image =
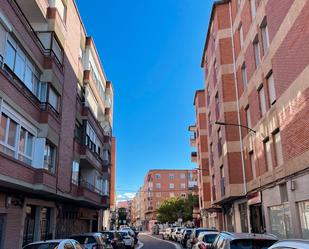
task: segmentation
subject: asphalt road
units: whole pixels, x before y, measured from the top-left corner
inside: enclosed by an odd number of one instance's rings
[[[138,249],[181,249],[181,246],[178,244],[173,242],[167,241],[161,239],[161,236],[155,236],[148,234],[144,233],[140,233],[139,236],[139,241],[140,243],[135,247]]]

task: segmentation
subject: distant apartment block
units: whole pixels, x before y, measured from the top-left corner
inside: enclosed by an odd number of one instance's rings
[[[156,170],[150,170],[146,175],[144,179],[144,183],[141,189],[133,200],[134,204],[137,200],[142,204],[136,204],[132,206],[133,210],[132,213],[136,215],[136,220],[138,220],[138,224],[144,228],[149,229],[157,219],[157,215],[156,211],[160,206],[166,199],[174,197],[186,198],[190,194],[197,195],[197,174],[196,170],[179,170],[160,169]],[[133,208],[140,205],[141,212],[137,213]]]
[[[215,2],[212,9],[201,65],[205,73],[206,110],[208,133],[208,142],[211,194],[211,205],[220,207],[220,210],[210,208],[207,212],[215,218],[211,224],[228,231],[262,233],[266,231],[274,234],[281,238],[309,238],[309,191],[309,173],[309,125],[308,99],[309,91],[309,51],[308,47],[309,31],[309,2],[304,0],[269,1],[265,0],[225,0]],[[223,220],[222,225],[219,221],[219,216]],[[218,120],[221,125],[216,124]]]
[[[196,150],[191,153],[191,161],[197,164],[198,185],[199,207],[200,219],[202,227],[209,227],[209,221],[210,217],[207,215],[207,211],[211,206],[211,191],[209,169],[209,160],[213,160],[208,158],[209,155],[208,150],[208,133],[207,126],[206,103],[206,99],[205,90],[201,89],[196,91],[194,99],[195,113],[195,118],[196,122],[194,125],[190,125],[188,130],[191,134],[190,141],[190,146]]]
[[[43,1],[33,0],[1,0],[0,5],[0,248],[19,248],[32,241],[67,237],[72,234],[94,231],[102,228],[103,214],[110,206],[110,189],[114,190],[114,181],[110,177],[115,175],[115,155],[113,151],[116,144],[112,142],[113,88],[111,82],[107,80],[97,51],[93,39],[87,35],[74,1],[50,0]]]

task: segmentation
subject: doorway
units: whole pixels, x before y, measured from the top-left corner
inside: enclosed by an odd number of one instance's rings
[[[264,217],[261,203],[257,205],[251,205],[250,208],[250,214],[251,228],[251,232],[254,233],[263,233],[266,231],[265,226]]]

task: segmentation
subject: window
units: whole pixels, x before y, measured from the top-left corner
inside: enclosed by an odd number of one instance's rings
[[[272,106],[276,101],[276,94],[274,82],[273,75],[271,72],[267,78],[268,89],[269,95],[269,102]]]
[[[155,186],[156,189],[160,189],[161,188],[161,184],[160,183],[156,183]]]
[[[72,168],[72,183],[76,184],[77,185],[79,181],[79,162],[75,161],[73,161]]]
[[[279,185],[280,194],[281,202],[283,203],[288,202],[288,193],[287,188],[287,184],[286,182]]]
[[[251,15],[252,20],[255,18],[256,14],[256,0],[250,0]]]
[[[241,49],[243,47],[244,41],[244,36],[242,24],[240,24],[239,31],[240,45]]]
[[[268,32],[267,23],[266,16],[262,22],[260,29],[261,29],[262,40],[263,48],[263,53],[265,54],[267,52],[269,45],[269,37]]]
[[[180,175],[180,179],[185,179],[186,177],[187,176],[183,173],[181,174]]]
[[[174,189],[174,183],[170,183],[169,186],[170,189]]]
[[[159,174],[155,174],[155,178],[158,179],[162,178],[161,177],[161,175]]]
[[[55,172],[55,164],[56,154],[56,150],[55,146],[54,146],[48,142],[46,142],[44,152],[44,169],[45,169],[53,173]]]
[[[16,113],[10,107],[3,103],[2,108],[2,113],[0,113],[0,151],[6,154],[24,162],[30,165],[32,164],[35,136],[35,128],[30,125],[29,123]]]
[[[216,120],[219,120],[220,113],[219,104],[219,93],[217,92],[215,96],[215,108],[216,116]]]
[[[276,165],[279,166],[283,164],[283,158],[282,147],[281,140],[280,131],[278,128],[273,134],[273,140],[274,144],[275,156]]]
[[[250,128],[252,128],[251,123],[251,117],[250,112],[249,105],[245,108],[246,118],[247,126]]]
[[[169,178],[170,180],[174,180],[175,176],[174,174],[169,174]]]
[[[272,159],[271,150],[270,141],[268,137],[263,141],[264,145],[264,150],[266,165],[267,170],[272,170],[273,165],[272,164]]]
[[[250,163],[252,172],[253,179],[256,179],[256,172],[255,163],[254,154],[252,150],[251,152],[249,152]]]
[[[219,128],[217,132],[218,140],[218,157],[221,157],[222,153],[222,139],[221,128]]]
[[[181,189],[185,189],[186,188],[186,184],[185,183],[181,183],[180,186]]]
[[[19,143],[19,156],[18,154],[19,160],[31,165],[32,159],[32,155],[34,144],[34,136],[23,127],[22,126],[20,130]]]
[[[258,36],[256,36],[255,40],[254,38],[253,47],[254,51],[255,63],[256,68],[260,63],[260,54],[259,45]]]
[[[241,0],[237,0],[237,10],[240,10],[241,2]]]
[[[57,111],[59,110],[59,97],[55,90],[51,87],[49,87],[49,99],[48,101],[51,106]]]
[[[89,106],[93,113],[96,118],[97,118],[98,112],[98,103],[94,95],[89,87],[87,87],[86,96],[88,106]]]
[[[242,79],[244,88],[248,85],[248,81],[247,72],[246,64],[244,62],[241,69],[242,73]]]
[[[299,210],[300,224],[301,222],[302,237],[305,239],[309,239],[309,200],[301,202],[298,203]]]
[[[292,233],[291,228],[291,215],[289,205],[288,203],[284,203],[286,204],[275,206],[269,207],[269,215],[271,227],[271,233],[275,235],[280,239],[289,238],[291,238]]]
[[[25,85],[41,102],[46,102],[41,100],[44,95],[45,94],[38,90],[41,88],[40,84],[47,84],[39,82],[40,74],[30,58],[24,53],[22,48],[17,44],[11,36],[9,36],[6,43],[5,54],[5,63]],[[45,95],[46,97],[46,92]]]
[[[266,113],[266,107],[265,94],[263,85],[262,84],[258,90],[260,108],[262,116]]]

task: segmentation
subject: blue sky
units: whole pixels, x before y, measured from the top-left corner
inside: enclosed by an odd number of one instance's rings
[[[142,184],[147,170],[155,168],[170,168],[183,169],[197,167],[190,160],[190,151],[188,125],[194,122],[194,116],[193,99],[195,90],[203,87],[203,73],[200,64],[211,8],[212,0],[112,0],[76,0],[81,15],[88,34],[94,38],[107,78],[113,82],[115,95],[114,110],[114,134],[117,139],[117,165],[116,188],[119,199],[124,199],[132,196]]]

